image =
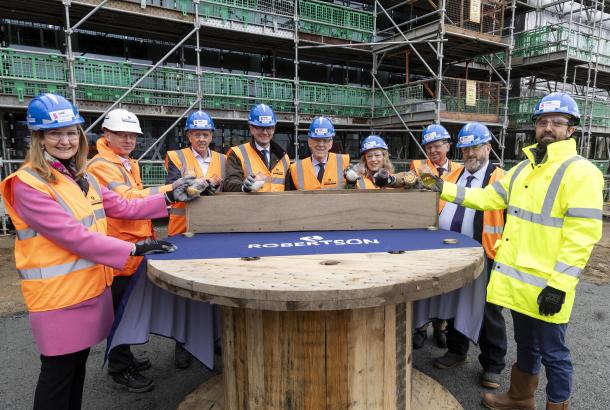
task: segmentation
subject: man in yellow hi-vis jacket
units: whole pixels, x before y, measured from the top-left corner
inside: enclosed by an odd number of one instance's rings
[[[593,164],[577,154],[575,140],[570,138],[579,122],[580,114],[576,103],[568,94],[556,92],[546,96],[538,102],[533,115],[537,143],[523,149],[527,158],[509,171],[503,179],[483,189],[469,189],[436,179],[433,189],[441,191],[442,199],[480,210],[507,209],[506,225],[501,240],[496,243],[497,252],[487,293],[487,301],[511,309],[517,346],[517,363],[513,365],[509,392],[502,394],[484,394],[482,404],[491,409],[535,409],[534,393],[537,387],[541,361],[545,366],[547,378],[547,409],[567,409],[572,385],[572,368],[570,352],[565,343],[565,335],[573,304],[580,272],[584,269],[594,245],[602,236],[603,175]]]

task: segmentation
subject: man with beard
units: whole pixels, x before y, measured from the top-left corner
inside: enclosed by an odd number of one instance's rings
[[[568,409],[568,400],[571,392],[573,370],[569,349],[564,340],[574,301],[576,285],[594,246],[602,236],[603,175],[592,163],[577,154],[575,140],[571,138],[581,120],[577,103],[567,93],[555,92],[542,98],[536,106],[532,118],[535,124],[536,144],[523,148],[526,159],[510,170],[504,178],[483,189],[460,187],[437,178],[432,189],[441,192],[441,198],[473,209],[507,209],[506,225],[501,240],[495,247],[497,252],[487,293],[487,301],[511,309],[514,325],[514,335],[517,346],[517,362],[513,365],[509,391],[503,394],[484,394],[482,404],[491,409],[536,409],[535,392],[538,384],[540,367],[544,364],[548,381],[546,386],[547,410]],[[435,178],[430,174],[425,177]]]
[[[483,369],[480,381],[484,387],[499,388],[500,373],[505,366],[506,342],[505,323],[499,306],[485,302],[485,289],[489,279],[489,274],[495,254],[494,243],[500,239],[504,223],[504,211],[477,211],[440,200],[439,228],[459,232],[474,238],[483,245],[487,258],[486,270],[474,282],[452,292],[416,302],[414,306],[414,325],[419,326],[432,318],[447,319],[447,353],[434,361],[434,366],[441,369],[456,367],[466,362],[470,341],[479,343],[481,350],[479,360]],[[491,133],[485,125],[475,122],[469,122],[460,130],[456,147],[461,149],[465,166],[452,172],[443,179],[462,187],[480,188],[492,184],[504,177],[504,171],[489,161],[491,149]]]

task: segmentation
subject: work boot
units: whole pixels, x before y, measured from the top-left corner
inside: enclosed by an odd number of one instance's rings
[[[434,360],[433,364],[435,368],[442,369],[446,369],[455,367],[467,363],[467,355],[461,355],[447,351],[443,356],[438,358]]]
[[[512,367],[510,387],[508,392],[503,394],[498,394],[484,393],[482,401],[483,405],[489,409],[496,410],[535,410],[536,406],[534,396],[538,383],[538,375],[531,375],[521,371],[515,363]]]
[[[134,357],[131,364],[131,367],[138,372],[140,372],[147,369],[151,367],[151,361],[147,358],[138,359]]]
[[[433,335],[437,345],[440,348],[446,349],[447,347],[447,339],[446,335],[447,331],[445,330],[438,329],[434,329]]]
[[[153,381],[147,378],[131,367],[130,367],[120,372],[113,374],[112,375],[113,380],[117,383],[126,387],[128,391],[138,393],[142,393],[147,392],[153,389],[154,385]]]
[[[412,346],[413,344],[413,349],[418,349],[422,348],[427,337],[427,326],[422,329],[418,329],[413,335]]]
[[[175,348],[175,364],[176,368],[180,369],[184,369],[189,367],[191,363],[191,354],[184,348],[182,344],[176,343]]]
[[[547,402],[546,406],[546,410],[568,410],[569,408],[568,402],[567,400],[561,403],[555,403],[548,401]]]

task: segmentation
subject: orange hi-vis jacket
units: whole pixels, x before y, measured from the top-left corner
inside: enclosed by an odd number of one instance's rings
[[[285,182],[286,176],[290,162],[288,155],[284,155],[271,170],[269,170],[251,143],[246,143],[229,149],[227,153],[227,158],[232,151],[241,162],[244,177],[261,173],[265,176],[265,185],[257,192],[279,192],[285,190]]]
[[[167,192],[172,190],[171,184],[158,187],[143,189],[138,161],[129,158],[131,170],[127,170],[121,161],[120,157],[108,147],[106,137],[98,138],[97,145],[98,154],[88,162],[87,171],[96,177],[99,183],[126,199],[133,199],[144,198],[162,192]],[[151,220],[129,220],[108,218],[108,235],[123,240],[134,243],[154,236],[154,233]],[[129,276],[134,274],[143,259],[141,256],[131,256],[123,269],[114,271],[114,276]]]
[[[501,239],[504,228],[505,222],[504,210],[490,210],[488,211],[483,211],[483,216],[481,242],[488,258],[494,260],[496,255],[496,241],[502,240]],[[484,181],[483,187],[490,185],[504,177],[505,171],[498,167],[494,167],[487,181]],[[446,182],[457,183],[464,170],[463,166],[458,169],[455,169],[443,178]],[[439,200],[439,215],[446,203],[444,200]],[[475,239],[478,235],[475,231]]]
[[[225,176],[225,168],[226,158],[223,154],[210,150],[211,157],[211,161],[205,176],[204,176],[191,147],[188,147],[183,149],[174,151],[168,151],[165,160],[165,166],[167,171],[170,160],[181,172],[182,178],[188,174],[195,175],[196,179],[204,177],[207,179],[214,177],[219,177],[224,180]],[[172,204],[169,214],[168,235],[171,236],[186,232],[187,223],[186,218],[186,204],[183,202],[177,202]]]
[[[372,179],[367,176],[361,176],[357,181],[357,185],[356,185],[358,189],[381,189],[381,188],[375,185]]]
[[[426,165],[431,171],[435,176],[439,176],[437,166],[429,160],[413,160],[410,165],[410,170],[415,171],[419,177],[420,175],[420,169]],[[451,173],[457,169],[462,169],[463,167],[462,165],[456,162],[449,160],[448,163],[448,169],[441,178],[444,179],[447,175]]]
[[[0,185],[0,190],[10,217],[17,231],[15,243],[15,260],[17,269],[21,278],[21,289],[29,312],[41,312],[69,307],[98,296],[112,283],[113,276],[112,269],[80,257],[51,241],[27,225],[13,208],[13,178],[17,177],[20,181],[56,200],[66,212],[82,223],[90,231],[106,234],[107,222],[104,210],[101,187],[93,176],[89,176],[89,189],[85,198],[79,187],[70,179],[54,169],[50,170],[57,181],[52,183],[45,180],[26,163],[17,171],[6,178]]]
[[[345,188],[344,170],[349,166],[350,160],[347,154],[338,155],[334,153],[329,153],[325,166],[322,184],[318,181],[311,157],[299,160],[295,163],[291,164],[291,175],[294,186],[299,190],[316,190],[339,189]]]

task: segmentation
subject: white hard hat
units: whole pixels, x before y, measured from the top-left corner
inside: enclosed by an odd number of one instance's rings
[[[102,124],[102,129],[107,129],[111,131],[117,131],[132,132],[142,134],[139,121],[136,115],[124,109],[114,109],[107,114]]]

